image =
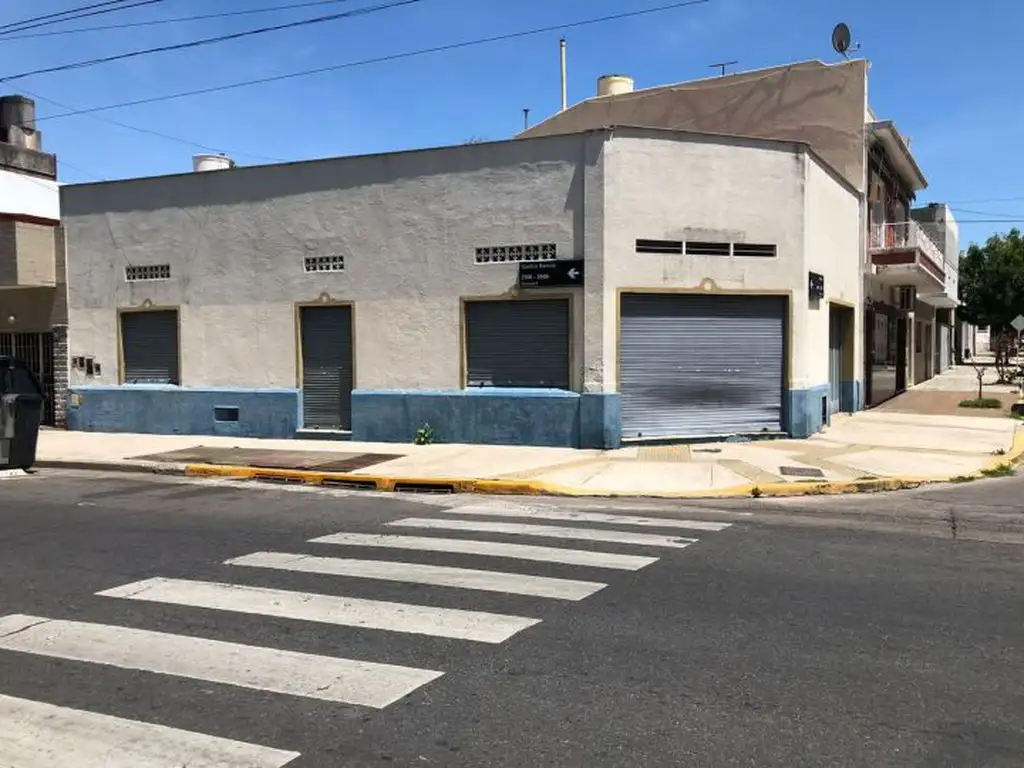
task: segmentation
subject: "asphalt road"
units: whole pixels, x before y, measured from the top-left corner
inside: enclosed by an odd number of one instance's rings
[[[1018,479],[899,495],[775,502],[678,503],[381,496],[127,475],[53,472],[0,483],[0,766],[279,766],[777,766],[1021,766],[1024,761],[1024,539],[1017,537],[1024,483]],[[338,533],[410,536],[530,545],[655,558],[585,565],[504,556],[314,543],[309,539]],[[340,575],[291,570],[295,562],[333,565],[325,560],[278,560],[272,568],[229,565],[224,561],[262,552],[449,566],[555,578],[557,582],[477,575],[448,571],[419,579],[396,569]],[[428,526],[444,522],[549,525],[585,530],[699,539],[688,547],[524,535],[525,530],[452,530]],[[525,503],[551,518],[575,511],[730,523],[722,531],[522,517]],[[380,628],[393,605],[341,624],[325,623],[324,595],[400,604],[396,627]],[[500,617],[419,616],[414,605],[541,620],[529,627]],[[197,582],[254,586],[249,604],[230,589],[204,593]],[[498,503],[506,514],[455,514],[447,507]],[[407,668],[353,665],[351,678],[331,666],[338,658]],[[324,609],[316,622],[281,614]],[[196,601],[226,599],[230,609],[195,606]],[[307,593],[299,602],[265,589]],[[105,737],[116,751],[90,753]],[[387,524],[410,517],[427,521],[404,527]],[[161,578],[150,593],[135,582]],[[149,763],[131,752],[149,744]],[[953,537],[949,511],[962,519]],[[111,597],[95,593],[134,584]],[[124,627],[166,634],[125,634]],[[200,645],[202,638],[238,645]]]

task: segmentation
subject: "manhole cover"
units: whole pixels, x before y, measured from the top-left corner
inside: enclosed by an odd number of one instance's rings
[[[823,478],[825,477],[824,473],[820,468],[782,466],[779,473],[784,476],[800,477]]]

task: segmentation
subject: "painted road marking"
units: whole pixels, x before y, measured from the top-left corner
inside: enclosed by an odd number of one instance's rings
[[[582,600],[607,586],[603,583],[572,580],[502,572],[400,562],[321,557],[290,553],[270,552],[259,552],[228,560],[226,564],[360,578],[364,578],[505,593],[574,601]]]
[[[100,596],[173,604],[339,625],[492,643],[501,643],[519,632],[541,622],[537,619],[490,613],[442,608],[219,583],[159,578],[154,578],[99,592]]]
[[[443,672],[337,658],[115,626],[22,615],[10,615],[0,619],[0,649],[43,656],[88,662],[336,702],[382,708],[441,676]]]
[[[310,540],[314,543],[373,548],[387,548],[501,557],[505,558],[633,571],[639,570],[658,561],[656,557],[629,555],[573,549],[477,540],[409,536],[348,533],[337,533]]]
[[[81,768],[225,768],[280,768],[300,757],[299,753],[275,749],[168,727],[0,695],[0,765],[16,768],[56,768],[62,766]]]
[[[683,519],[638,516],[546,508],[517,508],[482,505],[467,505],[456,507],[444,508],[444,513],[501,517],[530,518],[545,520],[590,523],[603,523],[626,526],[674,528],[709,531],[720,531],[732,526],[731,523]]]
[[[469,531],[542,537],[586,540],[655,547],[684,548],[697,541],[697,539],[622,531],[485,521],[417,518],[405,518],[388,523],[388,526]]]

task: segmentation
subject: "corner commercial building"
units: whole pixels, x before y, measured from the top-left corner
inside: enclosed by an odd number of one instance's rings
[[[799,142],[622,126],[491,143],[67,186],[61,192],[69,249],[72,402],[68,422],[71,429],[290,437],[300,435],[408,442],[428,422],[440,441],[603,447],[618,446],[621,440],[744,434],[808,435],[837,411],[858,408],[858,372],[862,357],[859,198],[857,189],[811,148]],[[546,273],[554,264],[558,284],[528,285],[520,273]]]
[[[35,106],[33,100],[18,96],[0,97],[0,355],[12,355],[24,360],[38,377],[48,397],[44,405],[43,422],[50,425],[63,425],[66,415],[67,371],[67,317],[63,231],[60,226],[59,199],[56,156],[42,150],[42,136],[35,126]]]

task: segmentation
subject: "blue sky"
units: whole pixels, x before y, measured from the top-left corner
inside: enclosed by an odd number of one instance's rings
[[[352,18],[199,48],[27,78],[1,84],[9,92],[25,90],[36,94],[46,149],[59,155],[63,182],[188,171],[191,155],[207,147],[227,152],[242,164],[452,144],[473,138],[503,139],[521,130],[524,106],[536,120],[558,109],[558,32],[91,115],[45,119],[66,110],[45,99],[75,108],[85,108],[347,62],[665,4],[667,0],[422,0],[413,4]],[[1024,68],[1016,61],[1024,4],[1005,0],[934,0],[926,4],[868,0],[711,0],[705,4],[567,31],[570,103],[592,96],[598,74],[626,72],[642,87],[708,76],[711,62],[738,59],[737,69],[752,69],[807,58],[835,61],[829,34],[836,21],[847,21],[870,64],[869,97],[878,116],[896,120],[931,184],[918,201],[953,201],[964,241],[979,240],[1012,224],[966,223],[968,219],[1024,218],[1024,154],[1017,149],[1024,105]],[[384,3],[390,0],[349,0],[331,5],[215,20],[13,40],[1,38],[5,75],[50,66]],[[37,31],[46,31],[288,4],[289,0],[165,0],[154,5]],[[84,0],[4,0],[1,24],[85,4]],[[169,135],[172,139],[112,125],[105,119]]]

